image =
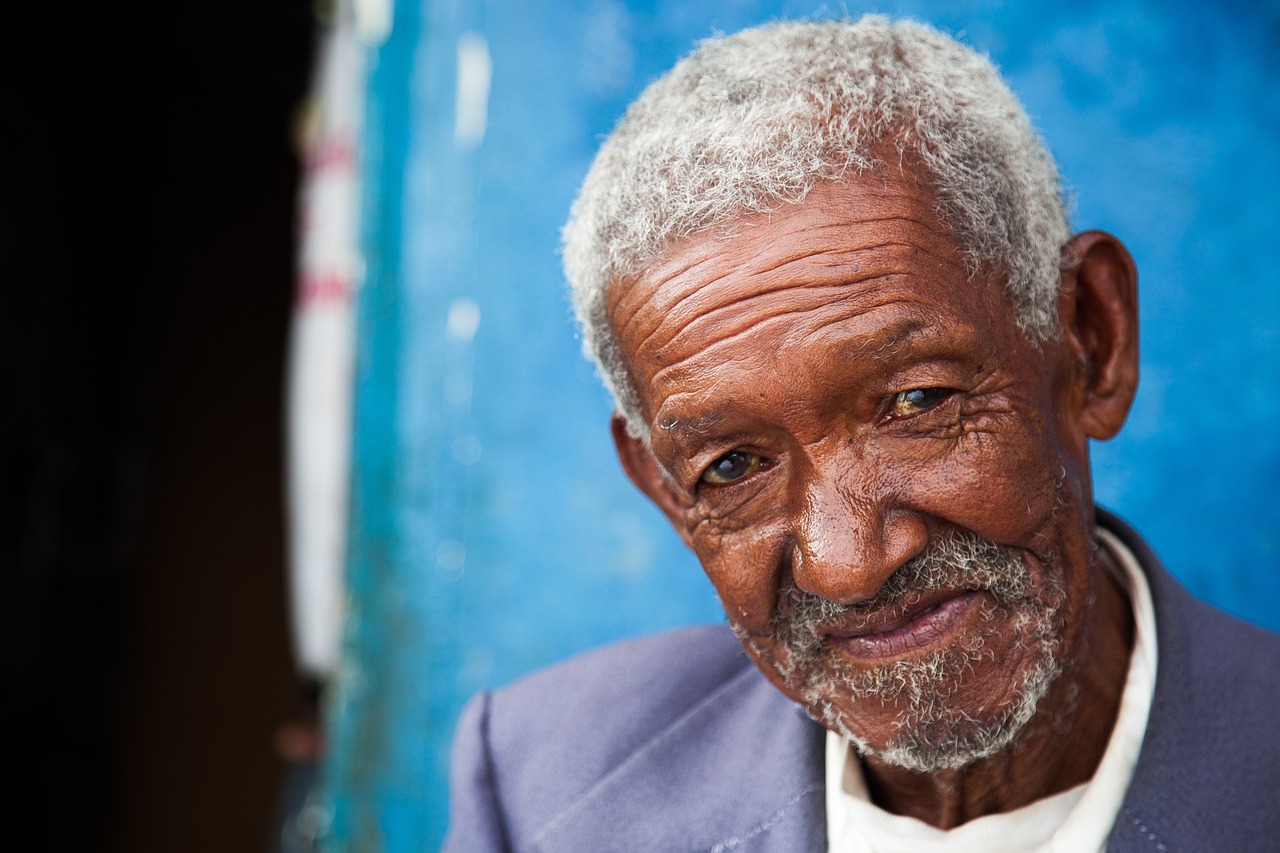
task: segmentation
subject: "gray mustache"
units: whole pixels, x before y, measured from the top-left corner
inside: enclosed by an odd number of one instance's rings
[[[1003,547],[970,531],[956,530],[932,538],[925,550],[905,563],[890,576],[874,597],[859,602],[844,604],[792,586],[781,595],[774,621],[774,630],[788,647],[797,644],[793,651],[800,652],[818,640],[824,630],[838,625],[858,627],[877,619],[904,614],[927,594],[942,590],[986,589],[1005,604],[1025,598],[1027,587],[1027,568],[1022,557]]]

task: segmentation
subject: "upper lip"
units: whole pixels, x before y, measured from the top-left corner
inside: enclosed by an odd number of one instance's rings
[[[824,636],[835,639],[849,639],[888,633],[904,627],[944,603],[973,591],[968,589],[954,590],[940,590],[928,594],[904,609],[891,603],[866,614],[854,611],[840,623],[835,624],[821,631]]]

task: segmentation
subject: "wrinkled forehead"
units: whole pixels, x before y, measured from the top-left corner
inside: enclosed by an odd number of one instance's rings
[[[647,410],[665,381],[693,374],[729,358],[738,362],[766,360],[781,347],[799,350],[846,336],[856,345],[883,347],[899,337],[892,329],[936,324],[954,328],[965,325],[993,328],[1015,322],[1001,292],[986,276],[972,277],[950,229],[941,221],[933,193],[919,183],[874,177],[820,185],[801,203],[742,218],[732,224],[687,238],[610,294],[609,311],[611,325],[635,387]]]
[[[640,319],[688,322],[733,302],[745,308],[757,297],[787,291],[801,301],[832,299],[836,294],[821,291],[821,286],[892,275],[895,270],[913,269],[916,275],[969,277],[968,260],[950,227],[939,214],[940,205],[928,181],[920,178],[917,168],[904,165],[889,172],[880,170],[818,184],[798,203],[780,203],[765,212],[747,211],[672,241],[634,272],[614,280],[605,294],[611,328],[621,341]],[[623,352],[629,359],[644,355],[653,342],[642,336]]]
[[[717,213],[668,238],[641,256],[629,260],[604,287],[604,301],[609,314],[646,291],[645,285],[667,277],[696,258],[701,262],[713,261],[734,251],[734,239],[746,234],[768,230],[791,231],[784,237],[802,244],[804,235],[789,227],[789,220],[821,206],[824,213],[834,207],[864,218],[891,217],[900,200],[907,198],[920,209],[914,213],[944,235],[958,248],[963,243],[954,223],[941,213],[945,208],[932,175],[899,129],[892,126],[869,150],[864,166],[795,190],[796,198],[769,198],[752,207]],[[956,254],[970,275],[980,272],[969,251]],[[844,188],[857,189],[834,203],[830,195]],[[724,177],[728,180],[748,180],[746,175]]]

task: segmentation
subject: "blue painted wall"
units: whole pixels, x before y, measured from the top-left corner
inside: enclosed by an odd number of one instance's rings
[[[331,695],[326,795],[334,814],[329,843],[336,850],[434,850],[445,829],[447,741],[465,696],[591,645],[676,624],[720,619],[713,592],[693,560],[618,471],[606,430],[610,406],[578,352],[556,255],[558,229],[597,144],[635,94],[701,38],[773,18],[861,14],[863,5],[753,2],[426,2],[397,4],[391,37],[372,53],[365,160],[367,281],[362,290],[348,636],[344,663]],[[1078,200],[1074,224],[1111,230],[1129,242],[1142,274],[1143,387],[1126,433],[1094,453],[1098,497],[1138,524],[1191,589],[1252,620],[1280,629],[1280,502],[1274,498],[1280,466],[1280,274],[1274,261],[1276,196],[1280,194],[1280,7],[1274,4],[1109,3],[888,2],[873,9],[923,18],[993,55],[1047,137]],[[486,136],[472,148],[454,139],[456,50],[467,32],[482,35],[493,58]]]

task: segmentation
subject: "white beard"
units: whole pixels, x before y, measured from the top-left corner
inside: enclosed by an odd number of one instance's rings
[[[1056,617],[1065,597],[1060,578],[1045,578],[1045,588],[1033,599],[1028,569],[1020,555],[965,530],[936,537],[926,550],[896,571],[873,599],[846,606],[793,587],[783,592],[767,638],[785,651],[785,656],[770,654],[768,646],[731,621],[732,628],[760,661],[772,665],[788,688],[820,723],[848,739],[860,753],[909,770],[928,772],[961,767],[1001,751],[1009,745],[1035,713],[1037,705],[1062,670],[1057,655],[1062,633]],[[924,595],[940,589],[983,589],[992,594],[981,603],[983,624],[989,626],[999,607],[1013,615],[1013,629],[1026,636],[1033,661],[1008,701],[977,716],[949,703],[984,656],[994,660],[994,652],[983,650],[987,639],[998,633],[995,626],[965,634],[957,642],[916,659],[895,661],[872,667],[855,667],[829,647],[822,631],[834,625],[853,626],[907,613]],[[897,732],[879,749],[853,730],[852,716],[841,709],[861,701],[905,701],[895,725]]]

